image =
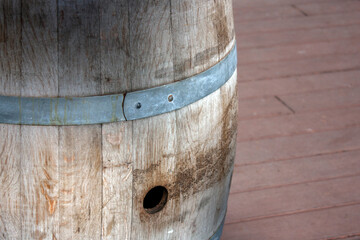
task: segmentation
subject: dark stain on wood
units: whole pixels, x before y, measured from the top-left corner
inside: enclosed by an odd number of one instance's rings
[[[216,5],[216,9],[215,13],[212,17],[212,19],[215,29],[217,33],[218,45],[218,49],[219,53],[223,52],[225,50],[229,43],[233,38],[233,33],[229,30],[229,26],[224,3],[223,1],[217,1]]]
[[[166,222],[180,221],[185,218],[184,214],[176,214],[172,213],[167,216],[166,205],[163,211],[153,214],[146,213],[142,207],[142,202],[147,192],[138,190],[136,186],[148,186],[147,191],[156,186],[165,186],[168,190],[168,201],[173,204],[178,205],[186,199],[199,192],[206,190],[227,177],[230,173],[234,164],[235,154],[236,132],[237,125],[236,116],[237,105],[235,93],[230,101],[225,101],[223,116],[221,120],[216,126],[221,128],[221,137],[218,144],[212,147],[208,148],[206,139],[197,145],[187,151],[176,154],[176,171],[172,173],[164,172],[160,171],[161,161],[156,164],[152,164],[146,169],[136,169],[133,171],[134,191],[134,208],[139,214],[141,222],[156,222],[158,226],[166,226]],[[198,204],[198,208],[203,208],[209,203],[210,199],[204,198]],[[191,165],[191,153],[195,151],[196,165]],[[166,157],[172,157],[165,155],[163,161],[167,161]]]
[[[59,16],[60,14],[60,22],[64,21],[64,17],[65,15],[64,10],[61,10]]]
[[[234,97],[231,102],[228,106],[224,106],[225,110],[222,120],[221,125],[222,129],[222,133],[220,141],[218,145],[210,149],[201,151],[198,155],[196,159],[196,182],[195,191],[201,191],[210,187],[215,183],[220,181],[226,177],[231,169],[235,158],[235,143],[237,123],[236,120],[236,98]]]
[[[206,139],[201,143],[188,150],[196,153],[196,165],[192,168],[190,156],[191,156],[190,152],[179,153],[176,167],[177,171],[175,179],[176,180],[172,190],[175,191],[170,195],[177,199],[181,195],[184,199],[191,195],[209,188],[226,177],[230,172],[234,162],[235,156],[235,144],[237,123],[236,118],[236,97],[234,96],[231,101],[225,108],[222,120],[216,127],[222,127],[222,134],[219,143],[215,146],[208,148],[207,147]]]
[[[218,1],[215,6],[215,10],[211,17],[217,35],[217,39],[218,45],[206,49],[196,54],[192,63],[192,59],[179,60],[175,63],[173,68],[168,68],[160,69],[156,71],[155,75],[156,79],[168,77],[174,71],[175,81],[182,80],[185,72],[193,67],[205,65],[214,57],[220,53],[226,50],[226,48],[234,37],[235,33],[234,29],[230,30],[229,28],[228,19],[225,10],[225,3],[221,1]]]
[[[136,182],[140,184],[143,184],[146,179],[141,176],[148,174],[149,172],[152,173],[156,171],[156,170],[159,166],[159,164],[151,164],[150,167],[144,170],[138,169],[133,170],[133,174],[134,182]]]
[[[159,227],[162,222],[166,221],[166,218],[162,218],[164,215],[165,210],[168,203],[165,205],[165,209],[159,212],[152,214],[147,213],[143,207],[143,201],[148,191],[154,187],[159,186],[165,187],[168,191],[168,201],[170,201],[174,198],[172,188],[173,190],[173,185],[172,180],[173,176],[168,174],[165,172],[161,172],[160,169],[161,162],[157,164],[152,164],[146,169],[137,169],[133,170],[133,195],[134,210],[139,214],[140,221],[145,223],[152,222],[156,222]],[[138,185],[140,188],[139,190],[137,187]]]
[[[4,5],[2,6],[3,10],[3,14],[4,15],[0,16],[0,43],[2,42],[6,42],[6,24],[7,26],[6,21],[6,10]]]
[[[19,26],[20,22],[21,14],[21,8],[19,4],[17,4],[17,1],[1,1],[0,4],[0,39],[0,43],[2,42],[6,42],[12,44],[14,44],[12,40],[15,40],[14,37],[18,37],[20,35],[21,27]],[[17,51],[17,49],[12,47],[7,48],[5,52],[9,52],[9,51],[13,52]]]
[[[179,79],[178,80],[179,76],[183,76],[185,72],[189,69],[191,69],[191,59],[188,59],[180,63],[174,65],[174,70],[176,81],[181,80],[183,79]]]
[[[34,31],[37,29],[47,29],[46,25],[54,22],[51,15],[42,8],[35,8],[30,5],[34,3],[32,3],[29,1],[24,1],[22,7],[22,14],[25,22],[26,20],[30,25],[32,31]]]
[[[178,198],[179,198],[181,193],[184,198],[188,198],[189,196],[192,192],[193,185],[196,180],[195,177],[195,170],[191,168],[189,168],[189,166],[179,165],[178,173],[176,175],[176,179],[174,185],[174,189],[177,189],[173,192],[172,196]]]
[[[172,70],[173,72],[173,68],[172,67],[170,68],[161,68],[155,71],[155,78],[157,79],[168,78],[168,77],[173,75]]]
[[[155,79],[168,78],[174,75],[175,77],[175,81],[179,81],[184,79],[186,74],[184,74],[186,71],[192,68],[191,63],[191,59],[188,59],[176,64],[172,67],[167,68],[163,68],[156,70],[155,75]],[[204,52],[199,53],[196,55],[198,60],[197,64],[200,65],[204,63],[209,57],[208,58],[209,52],[209,50],[205,50]],[[212,53],[211,53],[213,57],[217,52],[217,48],[215,48],[216,52]]]
[[[207,204],[208,206],[209,200],[210,202],[210,197],[206,197],[202,199],[199,205],[199,208],[198,208],[200,212],[200,209],[204,208]]]
[[[216,47],[212,47],[205,50],[196,54],[195,56],[194,65],[197,66],[201,65],[205,65],[210,59],[218,54],[218,46],[214,46]]]

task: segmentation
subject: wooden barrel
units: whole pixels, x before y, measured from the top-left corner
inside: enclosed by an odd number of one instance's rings
[[[211,94],[177,110],[145,118],[124,121],[114,118],[112,123],[68,125],[55,120],[45,126],[41,122],[10,124],[5,122],[0,124],[0,239],[217,239],[221,233],[221,228],[225,215],[235,154],[237,101],[236,94],[236,69],[224,84]],[[74,97],[97,96],[122,93],[125,97],[132,92],[179,82],[200,74],[223,61],[235,45],[232,6],[231,0],[133,0],[129,1],[99,0],[78,1],[56,0],[0,0],[0,96],[17,96],[20,111],[31,111],[31,105],[21,105],[25,97],[70,99]],[[7,117],[7,112],[0,112],[3,117]]]

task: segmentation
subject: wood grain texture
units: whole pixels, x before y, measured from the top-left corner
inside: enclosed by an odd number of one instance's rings
[[[0,239],[208,239],[217,229],[224,217],[233,163],[236,131],[236,71],[229,81],[219,90],[191,105],[176,111],[140,120],[99,125],[67,126],[20,126],[0,125],[0,191],[0,230]],[[234,44],[234,36],[231,1],[159,0],[154,1],[100,0],[81,1],[53,0],[8,1],[0,0],[0,88],[0,94],[7,95],[41,97],[70,97],[100,95],[129,92],[175,82],[202,72],[216,64],[227,55]],[[152,214],[147,213],[143,206],[144,197],[151,188],[161,185],[167,188],[169,194],[167,203],[162,211]]]
[[[132,121],[127,122],[104,124],[102,128],[102,145],[103,167],[103,180],[102,239],[117,239],[126,240],[130,239],[131,235],[132,201],[132,132]],[[101,3],[100,33],[101,41],[101,75],[102,93],[104,94],[128,92],[131,88],[131,82],[129,76],[129,36],[128,5],[127,1],[118,1],[106,0]]]
[[[205,98],[176,112],[177,118],[176,122],[178,143],[177,148],[178,155],[184,157],[178,164],[178,182],[186,181],[179,186],[181,197],[181,221],[185,223],[190,223],[189,227],[192,231],[180,233],[185,238],[191,238],[193,234],[199,239],[205,236],[209,237],[211,234],[209,230],[214,225],[208,223],[213,221],[213,216],[208,216],[212,219],[206,218],[205,214],[202,210],[210,203],[211,196],[202,190],[200,195],[195,193],[199,190],[194,188],[191,182],[197,182],[206,174],[200,170],[203,163],[204,157],[200,158],[206,146],[201,138],[203,131],[201,124],[204,119],[202,114],[203,106],[206,113],[214,105],[203,105],[203,103],[208,104]],[[213,3],[208,2],[186,1],[172,1],[172,12],[174,51],[174,61],[178,67],[180,62],[189,62],[187,68],[177,68],[175,76],[181,79],[191,76],[203,71],[213,65],[218,61],[218,52],[217,35],[214,28],[209,27],[212,22],[211,15],[208,10],[213,7]],[[203,221],[205,228],[199,227],[200,221]],[[213,134],[214,142],[219,135]],[[217,98],[219,95],[219,90],[215,94]],[[183,25],[183,21],[190,23]],[[206,38],[200,37],[206,35]],[[205,183],[199,183],[200,186]],[[196,212],[200,213],[195,215]]]
[[[58,182],[59,178],[58,173],[58,128],[49,126],[45,127],[21,126],[21,188],[22,238],[45,239],[49,239],[58,238],[59,229],[58,228],[59,208],[58,193],[59,195]],[[21,73],[21,96],[32,96],[39,97],[41,96],[56,97],[58,93],[57,88],[58,83],[57,74],[57,40],[56,36],[57,24],[57,12],[56,1],[49,1],[34,0],[30,1],[22,1],[21,4],[22,31],[21,36],[22,50]]]
[[[60,239],[99,239],[101,235],[101,215],[102,181],[101,177],[102,173],[101,169],[102,165],[101,158],[101,130],[98,125],[90,126],[62,127],[60,130],[60,155],[59,160],[60,164],[59,168],[60,174]]]
[[[21,239],[21,216],[20,211],[21,207],[20,184],[20,153],[21,149],[20,126],[8,125],[1,124],[0,127],[0,239]],[[7,95],[20,96],[20,91],[18,78],[20,77],[21,49],[21,41],[21,19],[19,6],[19,1],[7,1],[1,0],[0,3],[0,95]]]
[[[133,205],[131,239],[168,239],[171,232],[175,227],[176,221],[174,218],[176,215],[176,211],[170,186],[174,183],[175,161],[176,131],[175,122],[175,113],[171,112],[155,117],[133,121],[133,162],[134,166],[133,175]],[[144,89],[168,83],[173,81],[172,41],[170,19],[170,1],[139,1],[131,1],[129,8],[130,30],[130,41],[131,69],[132,90],[140,89]],[[154,214],[148,214],[143,207],[143,200],[147,192],[152,188],[159,185],[166,187],[169,191],[169,199],[163,210]]]
[[[60,151],[59,157],[60,187],[60,232],[59,239],[99,239],[101,235],[102,180],[101,125],[92,125],[90,126],[74,126],[60,127],[59,145]],[[58,1],[59,41],[59,96],[78,96],[101,95],[100,70],[100,45],[99,0],[83,1]]]
[[[220,26],[214,27],[214,25],[220,25],[215,2],[188,0],[184,1],[176,0],[171,0],[172,10],[172,15],[171,19],[172,25],[173,47],[176,54],[174,57],[174,65],[175,79],[179,80],[196,74],[203,71],[217,63],[219,58],[218,53],[218,33]]]
[[[230,177],[233,162],[233,158],[226,149],[225,145],[233,150],[233,137],[229,132],[233,132],[235,127],[230,119],[235,119],[236,104],[229,105],[236,100],[235,91],[236,79],[236,73],[227,84],[221,88],[225,91],[223,96],[222,90],[218,90],[207,97],[176,112],[177,144],[177,155],[179,159],[177,165],[177,180],[180,190],[180,229],[186,227],[189,231],[176,232],[183,239],[208,239],[220,224],[224,216]],[[172,13],[175,75],[175,79],[182,79],[199,73],[214,65],[233,47],[234,37],[233,27],[226,19],[225,9],[229,12],[229,5],[223,2],[172,1]],[[225,99],[225,94],[232,98],[231,102]],[[179,69],[180,63],[187,63]],[[225,112],[221,110],[225,108],[231,111]],[[232,20],[232,14],[228,16]],[[227,124],[231,125],[229,130]]]
[[[236,114],[237,110],[236,91],[236,72],[231,79],[217,92],[193,104],[189,113],[189,106],[178,111],[177,125],[177,129],[181,129],[182,141],[178,146],[177,156],[182,160],[177,163],[177,182],[180,186],[181,202],[180,203],[181,212],[180,216],[181,222],[180,229],[186,227],[191,230],[176,233],[185,239],[206,239],[213,233],[220,224],[225,215],[227,198],[230,184],[235,154],[236,128]],[[220,98],[215,106],[214,102],[215,96]]]
[[[58,238],[59,234],[59,226],[58,222],[59,216],[59,187],[58,164],[58,131],[57,127],[27,126],[21,126],[21,171],[22,183],[21,187],[22,225],[22,238],[41,239],[51,239]]]
[[[103,143],[103,198],[102,221],[102,239],[130,239],[131,233],[132,211],[132,174],[133,170],[132,165],[132,123],[130,122],[120,124],[116,123],[105,125],[104,124],[102,133]]]
[[[0,198],[0,239],[21,239],[21,222],[20,208],[21,204],[20,195],[20,155],[18,154],[21,150],[20,139],[20,126],[13,126],[1,125],[0,128],[0,183],[1,183],[0,188],[1,193]]]
[[[218,1],[216,5],[216,18],[215,18],[218,23],[217,23],[215,28],[217,32],[218,43],[219,59],[223,59],[229,52],[231,50],[235,43],[235,35],[234,20],[233,11],[232,0],[225,0],[223,1]]]
[[[57,38],[57,9],[56,0],[47,1],[45,0],[30,0],[21,2],[22,11],[22,33],[21,37],[22,45],[22,61],[21,70],[23,78],[22,85],[22,96],[39,96],[56,97],[58,94],[57,64],[58,58],[57,49],[58,45]]]

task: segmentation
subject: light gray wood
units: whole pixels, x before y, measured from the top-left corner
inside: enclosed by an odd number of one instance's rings
[[[213,24],[217,24],[218,20],[215,15],[216,14],[215,3],[214,1],[205,1],[187,0],[183,1],[179,0],[172,0],[172,18],[173,32],[172,30],[174,50],[176,51],[176,55],[174,54],[175,79],[182,79],[196,74],[205,70],[218,62],[218,39],[217,32]]]
[[[22,183],[21,187],[22,233],[22,239],[26,238],[43,239],[49,239],[58,238],[59,234],[59,226],[58,222],[59,218],[59,186],[58,163],[58,131],[57,127],[21,126],[21,171]]]
[[[114,123],[103,126],[102,136],[103,140],[103,194],[102,225],[102,235],[103,239],[130,239],[131,234],[132,212],[132,182],[133,178],[132,157],[132,122],[127,122],[125,123]]]
[[[131,233],[132,201],[132,137],[132,121],[126,122],[104,124],[102,128],[102,145],[103,167],[102,234],[102,239],[114,239],[125,240],[130,239]],[[130,63],[128,59],[130,55],[129,50],[130,41],[129,36],[128,5],[127,1],[121,1],[103,0],[101,3],[100,33],[101,41],[101,74],[102,94],[122,93],[131,90],[131,83],[128,70]]]
[[[60,155],[59,160],[60,184],[60,230],[59,239],[100,239],[101,235],[101,216],[102,180],[101,141],[101,130],[99,126],[92,126],[60,127]]]
[[[176,112],[176,123],[178,144],[177,147],[177,156],[179,159],[177,164],[178,176],[178,184],[184,181],[180,186],[180,201],[179,206],[181,210],[180,215],[181,222],[188,224],[189,231],[179,231],[174,234],[180,235],[184,239],[198,238],[199,239],[205,239],[211,237],[211,230],[216,228],[212,222],[214,216],[208,216],[204,210],[209,210],[205,207],[212,205],[211,200],[213,196],[202,187],[205,183],[199,179],[205,177],[205,165],[202,161],[208,160],[202,156],[207,147],[217,143],[219,137],[217,132],[208,132],[212,127],[213,121],[218,116],[210,113],[217,113],[219,95],[218,91],[209,96]],[[211,11],[208,11],[214,7],[214,2],[206,1],[181,1],[172,1],[172,11],[174,58],[175,66],[180,66],[175,69],[176,78],[181,79],[195,75],[207,69],[218,62],[218,45],[216,32],[212,25],[213,23]],[[212,141],[206,142],[211,137]],[[184,227],[180,224],[179,229]],[[212,96],[210,101],[206,100]]]
[[[0,238],[29,239],[208,239],[217,229],[224,217],[234,159],[236,136],[236,71],[227,83],[209,96],[179,110],[153,117],[139,120],[99,125],[67,126],[24,126],[0,125],[0,179],[4,184],[0,186],[0,224],[0,232],[5,232]],[[183,0],[133,0],[96,0],[84,1],[50,0],[10,1],[0,0],[1,6],[8,6],[13,12],[0,9],[0,94],[22,96],[75,97],[121,93],[154,87],[184,79],[205,71],[216,64],[226,56],[235,43],[231,0],[211,1]],[[148,191],[155,186],[165,186],[169,192],[168,201],[161,211],[151,214],[145,211],[143,204],[144,198]]]
[[[179,181],[183,178],[187,179],[181,192],[181,218],[184,223],[192,223],[187,226],[190,230],[177,233],[184,239],[207,239],[218,227],[223,219],[226,209],[228,186],[232,169],[232,163],[233,159],[227,160],[226,144],[229,143],[230,136],[226,135],[228,129],[221,126],[235,116],[222,110],[228,107],[229,103],[223,103],[224,96],[221,91],[224,87],[207,97],[176,112],[176,121],[178,143],[177,148],[177,155],[180,159],[177,166]],[[230,7],[222,1],[187,1],[172,0],[172,12],[175,72],[176,78],[181,79],[197,74],[211,67],[227,54],[234,44],[234,35],[224,36],[224,32],[233,32],[232,26],[224,22],[225,9]],[[231,81],[225,85],[236,86],[236,75]],[[180,229],[187,227],[183,224]]]
[[[21,207],[20,186],[20,156],[19,152],[21,151],[20,126],[8,125],[1,124],[0,127],[0,214],[0,239],[21,239],[21,218],[20,211]],[[19,83],[21,56],[21,45],[20,41],[21,37],[21,17],[18,13],[20,12],[18,1],[10,1],[0,0],[0,95],[5,95],[20,96],[20,81]]]
[[[60,127],[59,145],[60,151],[59,157],[60,189],[60,230],[59,239],[101,239],[102,178],[101,125],[92,125],[90,126],[72,126]],[[101,95],[100,66],[100,53],[99,0],[69,2],[64,0],[58,0],[59,48],[59,97]]]
[[[217,1],[216,8],[216,21],[215,28],[217,32],[218,40],[219,58],[222,59],[225,57],[234,45],[235,43],[235,35],[234,20],[233,15],[232,0],[225,0],[221,1]]]
[[[162,211],[154,214],[148,214],[143,207],[143,200],[147,192],[152,188],[159,185],[170,188],[174,181],[175,165],[175,149],[176,143],[175,112],[160,115],[156,117],[133,121],[133,194],[131,239],[167,239],[171,230],[175,228],[176,223],[174,219],[176,211],[172,196],[169,196],[169,200]],[[132,85],[132,90],[143,89],[173,82],[172,45],[170,14],[170,1],[145,1],[138,0],[130,2],[129,10],[130,28],[130,55],[131,64],[130,68]]]
[[[0,125],[0,137],[1,135],[0,144],[0,183],[1,181],[0,190],[1,193],[0,198],[0,217],[0,239],[21,239],[21,218],[20,211],[21,207],[20,190],[20,155],[18,154],[21,150],[20,145],[20,126]]]
[[[51,239],[58,237],[58,231],[59,205],[58,196],[59,192],[58,185],[58,128],[49,126],[45,127],[25,126],[21,126],[21,166],[20,170],[21,176],[21,238],[34,238]],[[22,1],[20,5],[22,22],[21,43],[22,54],[21,67],[21,96],[50,97],[56,97],[58,93],[57,88],[58,83],[57,74],[57,40],[56,36],[57,26],[57,14],[56,1],[50,1],[33,0],[29,1]]]

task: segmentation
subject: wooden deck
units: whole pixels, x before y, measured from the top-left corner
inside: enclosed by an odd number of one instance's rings
[[[238,51],[239,123],[237,154],[226,222],[222,239],[257,240],[360,239],[360,0],[234,0],[234,9]]]

